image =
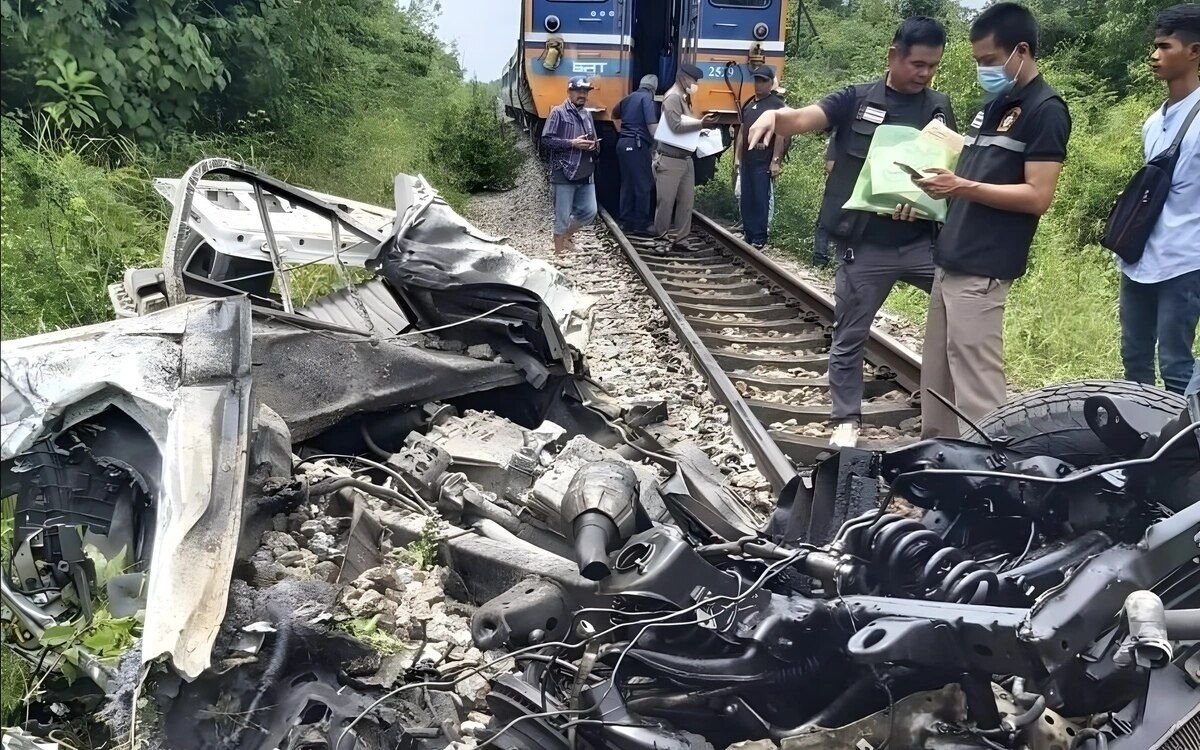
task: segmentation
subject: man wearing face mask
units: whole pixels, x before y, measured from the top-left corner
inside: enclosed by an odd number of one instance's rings
[[[1072,124],[1066,104],[1039,74],[1036,59],[1038,28],[1031,11],[1016,3],[1000,2],[985,9],[970,26],[970,37],[980,85],[986,93],[984,106],[972,119],[955,174],[941,169],[916,183],[932,197],[950,200],[946,223],[938,238],[933,256],[936,267],[923,347],[922,390],[934,390],[949,399],[967,417],[975,421],[1007,400],[1003,360],[1003,317],[1009,287],[1026,271],[1031,243],[1040,218],[1050,207],[1065,157]],[[922,395],[923,437],[959,436],[958,417],[928,393]]]
[[[693,160],[693,151],[664,142],[661,127],[656,133],[657,138],[654,168],[657,197],[654,230],[656,236],[665,237],[673,243],[678,243],[690,233],[694,203],[695,175]],[[698,120],[692,115],[691,97],[698,89],[698,81],[704,76],[697,66],[684,63],[679,66],[675,85],[667,92],[662,105],[662,117],[668,136],[680,135],[700,130],[712,123],[715,118],[711,113]]]

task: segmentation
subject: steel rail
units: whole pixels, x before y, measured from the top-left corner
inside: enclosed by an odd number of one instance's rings
[[[717,399],[728,408],[736,436],[756,458],[760,471],[778,493],[797,477],[794,467],[817,461],[830,450],[825,438],[770,425],[828,422],[829,405],[761,397],[761,391],[796,391],[800,389],[829,389],[826,380],[814,376],[828,366],[828,357],[812,350],[826,346],[829,335],[822,330],[834,323],[834,300],[812,284],[796,277],[708,217],[693,214],[698,242],[691,252],[647,251],[644,243],[628,239],[610,215],[602,211],[602,219],[629,262],[665,315]],[[862,404],[863,419],[873,427],[899,427],[919,413],[921,359],[893,337],[872,327],[864,358],[874,369],[875,377],[864,382],[864,398],[882,399],[895,390],[909,394],[907,406],[895,401]],[[746,371],[759,366],[809,369],[815,374],[806,378],[777,378]]]
[[[834,299],[811,284],[792,275],[763,253],[734,235],[711,219],[699,213],[693,213],[693,221],[721,242],[736,257],[777,286],[787,295],[807,306],[831,324],[834,320]],[[873,327],[866,348],[866,360],[877,365],[886,365],[894,371],[897,383],[905,390],[916,396],[920,392],[921,358],[890,335]]]
[[[766,428],[737,390],[727,374],[677,306],[667,291],[607,211],[601,210],[600,215],[629,262],[665,315],[672,329],[687,348],[714,396],[729,410],[731,427],[743,445],[755,457],[756,467],[777,493],[781,493],[798,478],[796,469]]]

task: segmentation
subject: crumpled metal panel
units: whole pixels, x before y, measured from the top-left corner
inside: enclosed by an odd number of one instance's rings
[[[567,277],[546,261],[528,257],[505,244],[504,238],[489,235],[481,231],[445,203],[421,177],[401,174],[396,176],[397,214],[392,241],[404,240],[426,245],[437,245],[454,252],[445,256],[440,269],[460,284],[479,283],[499,283],[522,287],[536,294],[550,310],[555,321],[564,332],[569,327],[571,314],[581,306],[590,307],[591,299],[578,299]],[[419,214],[420,220],[398,233],[404,216],[403,197],[412,194],[414,206],[428,200],[428,206]]]
[[[544,302],[563,337],[572,345],[582,350],[591,329],[590,312],[595,299],[574,293],[566,277],[547,262],[525,256],[503,243],[505,239],[486,235],[453,210],[421,176],[398,174],[395,183],[396,211],[289,185],[232,160],[216,157],[196,163],[179,179],[156,179],[155,187],[174,206],[162,255],[168,299],[177,304],[185,298],[182,271],[186,259],[181,254],[191,233],[198,233],[221,254],[267,260],[263,248],[267,241],[250,181],[260,183],[266,198],[266,207],[281,260],[288,264],[310,262],[333,264],[331,222],[336,220],[343,242],[342,261],[350,266],[373,265],[379,253],[403,240],[436,247],[438,255],[446,258],[445,272],[462,284],[483,282],[520,287],[538,296]],[[206,180],[211,173],[233,177],[230,181]]]
[[[566,348],[586,340],[592,299],[575,295],[565,277],[547,262],[527,257],[482,232],[456,213],[421,178],[400,174],[395,181],[397,213],[390,237],[383,241],[377,253],[382,271],[420,327],[442,331],[458,328],[442,335],[469,343],[488,343],[522,367],[533,386],[540,387],[547,377],[549,365],[560,364],[570,372],[574,364]]]
[[[263,261],[262,247],[266,240],[262,222],[256,206],[252,186],[247,182],[223,180],[201,180],[196,182],[195,196],[191,205],[190,225],[223,254]],[[330,221],[308,208],[267,190],[269,215],[282,257],[293,263],[327,261],[333,250],[333,241]],[[394,218],[393,210],[310,190],[308,194],[319,201],[345,208],[346,212],[365,226],[378,228],[379,236],[374,243],[352,237],[340,253],[347,266],[364,267],[372,255],[378,240],[386,233]],[[154,189],[170,202],[176,199],[182,178],[155,178]]]
[[[27,450],[44,435],[45,425],[61,417],[67,426],[115,404],[135,418],[159,443],[165,441],[168,415],[181,379],[181,339],[191,310],[190,306],[171,309],[149,316],[58,331],[4,342],[2,355],[3,407],[0,417],[0,458],[6,461]]]
[[[386,411],[404,405],[418,405],[521,384],[525,379],[512,364],[384,341],[314,331],[265,319],[254,320],[255,397],[279,414],[289,426],[294,442],[305,441],[354,413]]]
[[[224,616],[241,520],[251,405],[250,397],[251,307],[245,297],[193,302],[150,315],[6,342],[3,353],[4,407],[0,423],[4,461],[13,458],[47,435],[50,424],[72,425],[113,405],[127,412],[152,436],[163,458],[148,585],[142,656],[145,663],[166,654],[184,678],[193,679],[209,667],[212,646]]]

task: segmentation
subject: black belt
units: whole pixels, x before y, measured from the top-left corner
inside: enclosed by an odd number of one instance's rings
[[[693,153],[681,148],[676,147],[660,143],[657,146],[657,151],[660,155],[674,158],[687,159],[692,157]]]

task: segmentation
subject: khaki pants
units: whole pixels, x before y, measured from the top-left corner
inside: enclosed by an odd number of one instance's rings
[[[680,158],[657,154],[654,165],[655,185],[657,193],[657,203],[654,224],[654,234],[661,236],[669,232],[673,241],[680,241],[690,233],[694,202],[695,180],[693,161],[691,157]]]
[[[969,419],[976,420],[1005,402],[1007,393],[1003,364],[1003,321],[1005,305],[1011,281],[954,273],[937,267],[932,289],[924,342],[921,384],[922,438],[959,436],[959,418],[926,390],[932,389],[951,400]]]

